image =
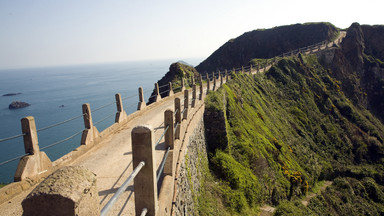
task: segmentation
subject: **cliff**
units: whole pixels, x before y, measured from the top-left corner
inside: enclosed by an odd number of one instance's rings
[[[170,65],[169,71],[157,82],[160,88],[159,91],[161,97],[166,97],[169,93],[169,85],[168,87],[169,82],[172,82],[172,87],[175,93],[180,91],[181,84],[181,80],[184,79],[184,85],[188,87],[191,83],[192,77],[194,78],[198,76],[198,73],[194,67],[189,65],[184,62],[179,61]],[[154,97],[155,93],[155,89],[154,89],[148,101],[148,105],[154,102]]]
[[[199,214],[207,215],[219,212],[223,215],[257,215],[262,205],[274,206],[276,215],[384,215],[384,125],[382,119],[381,99],[383,86],[380,81],[383,75],[381,33],[383,26],[361,26],[355,22],[348,30],[347,36],[341,45],[314,55],[283,58],[267,72],[253,76],[242,74],[233,74],[233,79],[216,92],[211,92],[206,99],[205,128],[210,172],[207,173],[199,198]],[[322,191],[318,189],[325,181],[333,183]],[[214,129],[217,138],[209,139],[210,134]],[[212,127],[210,118],[216,120]]]
[[[305,24],[299,24],[277,27],[269,29],[261,29],[248,32],[234,39],[232,39],[223,45],[199,65],[195,68],[201,73],[210,72],[220,70],[236,68],[247,65],[249,61],[255,58],[271,58],[286,52],[314,44],[326,40],[332,40],[338,32],[337,28],[331,24],[327,23],[307,23]]]

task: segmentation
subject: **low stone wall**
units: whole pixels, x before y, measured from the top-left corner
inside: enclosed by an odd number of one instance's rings
[[[203,118],[201,118],[197,126],[190,137],[186,150],[184,153],[184,160],[181,161],[180,171],[177,176],[176,195],[176,201],[174,204],[174,215],[198,215],[198,206],[197,197],[201,186],[200,181],[203,175],[206,170],[204,170],[208,162],[206,148],[206,143],[204,123]]]

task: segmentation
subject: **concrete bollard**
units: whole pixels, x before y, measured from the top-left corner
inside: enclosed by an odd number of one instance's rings
[[[143,88],[141,87],[140,86],[138,90],[139,94],[139,101],[138,105],[137,110],[141,110],[146,107],[146,104],[144,100]]]
[[[208,73],[206,73],[207,81],[207,90],[206,94],[208,94],[210,90],[210,81]]]
[[[96,175],[90,171],[80,166],[75,166],[73,167],[65,167],[55,172],[49,176],[34,189],[22,202],[23,211],[23,215],[34,216],[49,216],[53,215],[62,216],[75,216],[96,215],[100,215],[100,203],[97,189],[96,188]]]
[[[90,106],[89,104],[84,104],[82,105],[83,117],[84,121],[85,129],[82,134],[81,143],[83,145],[88,145],[92,143],[99,135],[99,133],[97,129],[93,124],[92,120],[92,116]]]
[[[216,79],[215,72],[212,72],[213,78],[213,86],[212,90],[215,91],[216,89]]]
[[[250,65],[249,75],[252,75],[252,65]]]
[[[180,98],[175,98],[175,113],[176,111],[175,118],[175,124],[179,124],[180,125],[176,128],[175,133],[175,139],[180,139],[181,127],[181,110],[182,112],[181,107]]]
[[[184,80],[184,78],[181,78],[181,91],[182,93],[185,89]]]
[[[174,94],[172,84],[172,82],[169,82],[169,92],[168,96],[172,96]]]
[[[245,73],[244,66],[241,67],[241,72],[244,74]]]
[[[157,214],[158,206],[158,201],[156,171],[155,149],[155,145],[153,131],[152,127],[148,125],[135,126],[132,130],[131,135],[132,143],[132,147],[133,167],[136,168],[142,161],[146,164],[140,171],[137,175],[134,180],[134,189],[135,207],[136,215],[140,215],[143,208],[147,208],[147,215],[152,216],[159,215]]]
[[[184,89],[184,107],[183,120],[186,119],[187,119],[188,115],[189,99],[189,92],[187,88],[185,91]]]
[[[23,180],[27,178],[32,178],[37,176],[42,173],[44,173],[52,169],[52,162],[45,153],[40,151],[38,143],[38,139],[35,122],[34,118],[31,116],[21,119],[22,130],[24,143],[25,153],[30,154],[21,158],[18,164],[14,177],[15,182]]]
[[[257,67],[257,73],[261,72],[260,71],[260,64],[258,62]]]
[[[223,80],[223,75],[219,73],[220,79],[220,86],[222,86],[224,81]]]
[[[199,90],[200,88],[199,96],[199,100],[202,100],[203,96],[203,83],[202,76],[200,73],[199,79],[200,83]]]
[[[169,146],[170,150],[170,151],[164,167],[164,172],[163,170],[164,175],[169,175],[174,176],[174,172],[175,172],[173,160],[174,138],[175,140],[174,133],[174,113],[172,110],[168,109],[164,112],[164,124],[165,128],[169,127],[164,136],[165,142],[165,146],[166,150]],[[181,126],[180,124],[179,127]]]
[[[154,102],[157,102],[161,100],[161,96],[159,91],[159,87],[158,83],[155,83],[155,94],[154,98],[155,96]]]
[[[196,91],[196,87],[195,83],[192,87],[192,100],[191,107],[194,108],[196,103],[196,97],[197,93]]]
[[[115,123],[119,123],[123,121],[127,117],[126,113],[123,108],[123,104],[122,101],[121,96],[118,92],[116,95],[115,93],[116,104],[117,108],[117,112],[115,118]]]
[[[227,82],[229,81],[229,78],[227,70],[225,70],[226,83]]]

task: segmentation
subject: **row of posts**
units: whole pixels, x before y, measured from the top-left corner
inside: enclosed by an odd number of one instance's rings
[[[30,116],[22,119],[22,131],[24,135],[24,141],[25,153],[29,155],[33,155],[37,152],[40,152],[38,144],[37,132],[36,131],[35,121],[33,117]],[[82,134],[81,143],[82,145],[86,145],[94,141],[98,137],[99,133],[97,129],[93,124],[92,118],[91,109],[89,104],[83,104],[82,107],[83,112],[83,116],[85,128]],[[115,123],[119,123],[123,121],[127,116],[123,108],[122,98],[120,94],[116,94],[115,97],[116,101],[117,111],[115,118]],[[138,90],[139,96],[139,102],[136,110],[143,110],[147,106],[145,102],[144,97],[143,89],[141,86]],[[155,83],[155,102],[161,100],[158,83]],[[203,87],[202,83],[203,79],[200,73],[199,79],[200,83],[200,92],[199,99],[202,100],[202,95]],[[169,92],[168,96],[172,96],[174,93],[171,81],[169,83]],[[320,50],[323,44],[319,44],[318,46],[310,47],[310,53],[317,49]],[[213,86],[212,90],[216,90],[216,77],[213,71]],[[17,178],[15,174],[15,181],[19,181],[25,178],[19,174],[18,174]],[[196,86],[192,77],[192,88],[194,89],[193,94],[196,94]],[[223,83],[223,76],[219,71],[220,85],[224,84]],[[184,78],[181,81],[181,91],[185,90],[184,82]],[[207,94],[210,89],[210,82],[208,81],[207,84]],[[266,70],[268,63],[267,59],[263,69]],[[228,81],[228,75],[226,70],[225,73],[226,81]],[[305,52],[305,49],[299,49],[299,52]],[[257,73],[260,69],[259,63],[257,66]],[[209,75],[210,74],[206,73],[207,81],[209,79]],[[325,42],[325,48],[328,48],[328,43]],[[194,106],[195,100],[192,101],[192,106]],[[338,39],[338,43],[340,43],[342,39]],[[252,70],[252,66],[250,67],[250,74]],[[276,56],[273,61],[276,62]],[[244,67],[242,67],[242,71],[244,72]],[[293,52],[290,53],[293,55]]]

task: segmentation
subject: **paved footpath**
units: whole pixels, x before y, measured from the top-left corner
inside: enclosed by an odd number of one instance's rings
[[[163,132],[164,110],[169,109],[174,110],[174,99],[166,98],[154,107],[128,122],[112,134],[106,137],[97,145],[89,151],[69,164],[70,165],[80,165],[87,168],[96,174],[97,178],[97,188],[99,191],[99,197],[102,208],[132,172],[133,171],[132,162],[131,139],[131,131],[135,126],[144,124],[152,126],[156,142]],[[131,184],[115,204],[115,208],[111,210],[109,215],[135,215],[133,186]],[[21,201],[34,189],[32,188],[15,197],[9,201],[0,205],[0,215],[22,215]],[[163,139],[156,148],[156,157],[157,167],[160,164],[165,152],[164,143]]]

